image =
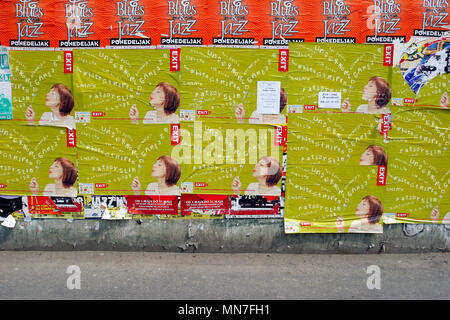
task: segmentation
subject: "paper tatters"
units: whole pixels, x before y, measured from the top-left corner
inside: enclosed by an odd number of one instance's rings
[[[450,73],[450,36],[446,36],[433,40],[412,41],[405,51],[397,67],[401,70],[403,77],[413,91],[417,94],[421,88],[434,78],[442,74]]]

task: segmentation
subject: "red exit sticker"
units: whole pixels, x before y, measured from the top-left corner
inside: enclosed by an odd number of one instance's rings
[[[179,48],[177,49],[170,49],[170,71],[180,71],[180,59],[181,49]]]
[[[94,111],[92,112],[91,113],[92,117],[102,117],[106,114],[105,113],[100,111],[96,112],[98,111]]]
[[[387,167],[387,166],[380,165],[379,167],[378,165],[377,182],[377,186],[384,186],[386,185]]]
[[[300,225],[304,227],[308,227],[312,226],[312,222],[301,222]]]
[[[384,51],[383,66],[392,66],[393,64],[393,59],[394,45],[392,44],[385,44],[384,47]]]
[[[408,217],[410,215],[407,213],[398,213],[397,212],[396,217],[400,218],[404,217]]]
[[[67,146],[67,147],[72,148],[77,146],[76,139],[76,129],[72,129],[66,128]]]
[[[64,54],[64,73],[73,73],[73,52],[71,51],[65,51]]]
[[[286,72],[288,71],[289,55],[289,50],[287,49],[279,49],[278,69],[278,71],[282,72]]]
[[[179,144],[181,140],[180,135],[180,124],[171,124],[171,145],[177,145]]]
[[[316,105],[304,105],[303,109],[306,111],[310,111],[315,110],[317,109]]]
[[[404,103],[411,104],[413,104],[417,102],[417,100],[412,98],[404,98]]]
[[[203,182],[195,182],[195,187],[203,188],[208,186],[208,184]]]

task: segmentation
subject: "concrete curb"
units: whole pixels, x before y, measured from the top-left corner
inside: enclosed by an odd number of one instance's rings
[[[139,224],[137,220],[114,221],[96,220],[34,220],[27,222],[20,219],[14,229],[0,228],[0,250],[40,250],[63,251],[78,250],[176,252],[231,253],[347,253],[351,254],[366,253],[413,253],[450,251],[450,225],[384,225],[384,234],[285,234],[282,219],[232,219],[210,220],[168,220],[148,219]]]

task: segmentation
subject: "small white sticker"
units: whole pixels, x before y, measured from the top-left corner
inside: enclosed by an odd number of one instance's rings
[[[319,92],[318,103],[318,107],[321,108],[327,108],[340,109],[341,107],[341,92]]]
[[[280,114],[280,99],[281,83],[278,81],[258,81],[257,86],[257,112],[261,114]]]
[[[79,183],[79,193],[82,194],[94,194],[94,185],[92,184]]]
[[[285,229],[285,233],[299,233],[300,231],[299,222],[297,221],[286,221],[286,219],[284,223]]]
[[[76,123],[90,123],[91,121],[91,116],[90,112],[75,112],[75,117]]]
[[[181,183],[181,192],[184,193],[193,193],[193,182],[185,182]]]
[[[180,121],[195,121],[195,110],[180,109]]]

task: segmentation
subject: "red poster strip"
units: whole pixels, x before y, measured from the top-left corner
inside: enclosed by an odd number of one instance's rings
[[[64,54],[64,73],[73,73],[73,52],[71,51],[65,51]]]
[[[383,62],[383,66],[393,66],[393,62],[394,46],[393,44],[385,44],[384,47],[384,53]]]
[[[278,64],[278,71],[282,72],[286,72],[288,71],[289,61],[289,50],[287,49],[279,49]]]
[[[171,145],[177,145],[181,142],[180,133],[180,124],[171,124]]]
[[[382,165],[378,166],[377,181],[377,186],[384,186],[386,185],[387,167],[388,166],[380,166]]]
[[[181,53],[181,49],[179,48],[177,49],[170,49],[170,71],[171,71],[175,72],[180,71],[180,65],[181,61],[180,59]]]
[[[77,146],[76,137],[76,129],[72,129],[66,128],[67,146],[68,147],[70,148],[75,147]]]

